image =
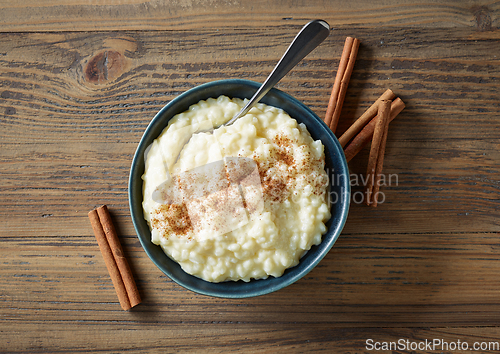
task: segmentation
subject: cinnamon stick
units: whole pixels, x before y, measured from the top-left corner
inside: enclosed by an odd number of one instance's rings
[[[342,147],[345,147],[348,142],[357,134],[363,129],[365,125],[377,115],[378,108],[380,101],[385,100],[392,100],[396,98],[396,96],[392,90],[387,89],[358,119],[346,130],[338,140]]]
[[[380,183],[382,172],[385,154],[386,145],[388,134],[389,123],[389,119],[387,119],[382,140],[380,144],[375,172],[375,178],[371,195],[371,202],[369,205],[376,208],[378,201],[378,194],[380,187]]]
[[[366,176],[368,181],[367,190],[367,197],[366,201],[368,205],[376,205],[376,196],[373,191],[374,189],[374,185],[378,183],[380,176],[376,175],[380,157],[384,155],[384,152],[381,148],[383,143],[385,149],[384,136],[387,138],[387,132],[389,121],[389,117],[391,105],[391,101],[387,100],[383,100],[379,102],[378,113],[375,125],[370,152]]]
[[[344,47],[337,72],[324,121],[335,134],[346,93],[357,55],[360,42],[357,38],[347,37],[345,42]]]
[[[127,261],[123,254],[123,251],[110,216],[106,204],[89,212],[88,214],[93,230],[106,265],[114,286],[121,306],[123,310],[128,310],[141,302],[141,299],[139,294],[129,266]]]
[[[347,163],[362,150],[371,140],[375,129],[376,117],[374,117],[353,139],[344,149],[344,152]],[[391,109],[389,119],[390,122],[395,119],[398,114],[405,108],[405,104],[400,98],[396,98],[391,104]]]
[[[352,45],[354,40],[355,39],[351,37],[347,37],[344,46],[337,71],[329,101],[324,121],[329,127],[336,107],[342,79],[346,70],[349,59],[350,53],[352,49]]]

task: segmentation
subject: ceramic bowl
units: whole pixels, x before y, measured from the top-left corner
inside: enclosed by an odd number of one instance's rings
[[[283,109],[300,123],[305,124],[314,140],[321,140],[325,147],[325,167],[330,179],[331,212],[332,216],[326,225],[328,229],[320,244],[311,248],[301,259],[297,266],[287,269],[282,276],[258,280],[214,283],[208,282],[184,272],[178,264],[167,256],[160,247],[152,243],[150,230],[143,216],[142,204],[143,196],[143,185],[141,177],[144,172],[144,151],[159,135],[173,116],[186,110],[192,105],[201,100],[222,95],[230,97],[249,98],[256,92],[260,84],[252,81],[235,79],[210,82],[191,89],[178,96],[160,110],[152,120],[145,131],[135,153],[131,167],[128,192],[131,215],[138,237],[146,253],[156,266],[171,279],[180,285],[199,294],[225,298],[245,298],[267,294],[283,288],[297,281],[313,269],[330,250],[338,238],[345,224],[349,208],[350,190],[348,167],[341,147],[333,133],[315,113],[305,105],[293,97],[277,89],[272,89],[260,102]]]

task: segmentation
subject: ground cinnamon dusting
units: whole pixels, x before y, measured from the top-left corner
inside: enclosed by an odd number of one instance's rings
[[[313,187],[312,194],[317,195],[325,194],[323,181],[312,171],[317,171],[318,167],[323,168],[324,158],[316,158],[301,145],[297,146],[297,140],[281,132],[272,139],[273,143],[270,156],[260,156],[255,152],[252,157],[258,169],[264,201],[274,204],[283,202],[288,198],[300,179],[304,180]],[[209,190],[196,190],[196,201],[188,201],[184,199],[182,203],[164,204],[155,209],[151,216],[151,227],[158,229],[165,238],[172,234],[192,239],[196,227],[201,221],[216,230],[225,225],[218,225],[218,221],[209,216],[213,213],[217,214],[232,215],[237,218],[237,211],[231,209],[232,201],[237,199],[237,189],[221,188],[214,195],[205,193]],[[221,174],[220,186],[238,185],[251,171],[250,167],[245,165],[234,165],[230,163]],[[187,176],[177,184],[182,188],[192,190],[192,186],[199,182],[193,174],[193,180]],[[251,214],[256,205],[249,205],[243,197],[243,208]],[[186,203],[195,208],[196,212],[189,213]],[[207,219],[202,221],[204,215]]]
[[[294,158],[292,148],[291,139],[286,136],[282,134],[278,134],[273,140],[277,145],[277,149],[275,150],[276,160],[281,161],[287,165],[290,166],[294,165]]]
[[[164,235],[168,235],[170,233],[174,233],[178,235],[190,235],[193,231],[193,227],[185,204],[162,204],[152,213],[151,222],[152,226],[162,231]]]
[[[273,178],[267,179],[267,177],[263,184],[264,188],[264,195],[270,200],[274,202],[282,202],[289,193],[287,186],[285,182],[278,178]]]
[[[317,180],[317,178],[312,177],[312,172],[318,164],[323,165],[323,159],[313,159],[310,153],[304,154],[307,156],[299,156],[293,150],[296,143],[292,138],[282,133],[278,133],[274,138],[275,148],[272,153],[273,159],[261,159],[258,155],[254,154],[254,159],[257,164],[263,189],[264,199],[273,203],[280,203],[288,198],[295,182],[299,176],[307,176],[308,183],[313,186],[313,193],[316,195],[323,193],[322,185]]]

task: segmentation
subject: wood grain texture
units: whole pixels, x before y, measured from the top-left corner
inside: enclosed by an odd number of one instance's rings
[[[38,3],[29,1],[22,3],[5,1],[0,4],[0,214],[0,341],[7,352],[84,352],[88,351],[133,352],[309,352],[364,353],[367,338],[382,341],[441,339],[452,341],[499,341],[500,205],[500,118],[499,2],[435,2],[423,5],[406,2],[282,2],[241,4],[219,1],[141,2],[133,0],[95,4],[61,1]],[[353,199],[346,227],[334,248],[314,270],[298,282],[276,293],[245,300],[218,299],[197,295],[178,286],[158,270],[143,251],[131,223],[127,197],[128,174],[132,156],[146,126],[158,110],[185,90],[216,79],[243,78],[263,82],[306,18],[323,17],[336,27],[331,36],[282,80],[278,87],[301,100],[323,117],[346,35],[362,40],[338,129],[339,135],[389,87],[406,103],[406,108],[390,126],[383,172],[392,180],[381,189],[386,199],[375,210],[359,202],[369,149],[365,148],[350,164]],[[102,203],[109,207],[144,303],[128,313],[121,310],[87,217],[87,212]]]
[[[55,330],[43,335],[41,329],[44,323],[34,321],[25,328],[35,335],[23,346],[17,343],[11,347],[22,349],[26,348],[32,352],[42,352],[48,347],[54,351],[77,352],[86,351],[101,352],[170,353],[195,353],[200,352],[209,353],[242,352],[249,353],[305,352],[366,353],[441,353],[445,354],[458,353],[482,353],[495,351],[472,350],[475,345],[493,348],[498,347],[499,332],[497,328],[406,328],[402,329],[382,328],[351,328],[335,329],[314,325],[305,326],[297,325],[275,325],[273,329],[257,324],[250,326],[243,326],[239,323],[212,323],[212,321],[202,321],[196,324],[184,323],[159,323],[152,320],[146,328],[143,321],[128,321],[126,329],[110,321],[91,326],[84,322],[71,327],[63,323],[52,323],[50,327]],[[408,346],[424,343],[426,339],[431,342],[433,339],[440,340],[443,346],[447,343],[448,347],[457,342],[466,343],[470,350],[466,351],[449,350],[387,351],[366,350],[368,343],[378,342],[380,347],[382,342],[405,343],[409,342]],[[25,339],[14,332],[8,344]],[[207,337],[205,328],[211,326],[217,327],[212,336]],[[131,343],[131,337],[144,344],[140,348]],[[90,343],[87,338],[94,338]]]
[[[409,0],[378,2],[363,0],[348,2],[338,0],[308,1],[298,1],[288,0],[272,1],[258,0],[254,1],[228,0],[215,1],[203,0],[184,0],[164,2],[160,0],[144,1],[140,0],[120,1],[109,0],[96,2],[61,0],[39,2],[31,0],[21,3],[11,0],[1,2],[0,25],[3,31],[23,32],[28,31],[73,31],[116,30],[176,30],[212,28],[238,30],[241,26],[259,28],[279,27],[292,25],[301,26],[306,19],[323,18],[335,27],[351,26],[372,27],[415,26],[419,27],[448,28],[477,26],[481,31],[499,27],[498,13],[500,4],[494,1],[445,1],[413,2]]]
[[[23,347],[18,344],[11,346],[22,349],[26,348],[33,352],[43,352],[47,347],[55,351],[76,352],[87,351],[153,353],[195,353],[199,352],[210,353],[232,352],[259,353],[296,352],[376,353],[441,353],[445,354],[456,353],[485,353],[481,350],[459,351],[455,350],[383,351],[366,350],[368,341],[387,342],[419,343],[435,339],[450,344],[464,341],[471,350],[474,345],[494,348],[498,343],[499,331],[495,328],[407,328],[403,329],[381,328],[353,328],[335,329],[314,325],[305,326],[297,325],[275,325],[273,329],[257,324],[245,327],[238,323],[213,323],[209,321],[202,321],[196,324],[184,323],[159,323],[152,320],[146,328],[143,321],[128,321],[126,329],[111,321],[90,326],[84,322],[71,327],[63,323],[52,323],[51,327],[55,330],[43,335],[40,328],[44,323],[34,321],[25,328],[35,334]],[[219,328],[210,337],[206,337],[204,328],[212,326]],[[130,343],[132,337],[144,344],[139,348]],[[8,342],[25,339],[15,333]],[[94,338],[90,343],[87,338]]]
[[[83,227],[87,222],[74,220],[86,200],[86,209],[105,199],[112,207],[126,196],[128,170],[135,147],[149,121],[162,106],[182,92],[201,83],[224,78],[242,77],[261,82],[271,70],[279,55],[293,35],[282,31],[263,34],[267,41],[251,44],[260,33],[249,29],[246,34],[221,31],[202,35],[186,32],[168,36],[161,32],[123,33],[9,34],[2,38],[1,46],[7,52],[0,60],[2,67],[2,87],[0,109],[4,112],[2,137],[6,206],[23,201],[30,217],[37,221],[41,215],[52,214],[51,220],[57,220],[61,231],[76,223]],[[482,59],[464,57],[465,51],[451,48],[452,59],[422,56],[420,31],[409,30],[384,33],[387,39],[380,45],[380,36],[356,29],[355,34],[363,43],[352,79],[339,128],[339,134],[389,86],[408,104],[406,110],[391,124],[385,173],[398,175],[397,182],[383,190],[388,197],[384,207],[373,211],[353,205],[359,213],[351,213],[346,232],[353,232],[352,226],[364,220],[380,232],[400,232],[411,228],[412,232],[448,231],[461,222],[465,231],[499,231],[496,215],[498,192],[498,139],[495,128],[499,109],[497,98],[499,71],[490,40],[466,39],[471,30],[443,32],[444,39],[450,45],[458,41]],[[279,87],[304,101],[320,116],[324,115],[325,107],[342,44],[331,38],[282,80]],[[119,53],[123,58],[123,72],[100,84],[88,68],[94,59],[109,52]],[[350,165],[354,177],[364,174],[366,156],[365,152]],[[246,46],[253,46],[255,62],[247,59]],[[57,214],[45,208],[49,203],[61,204]],[[388,215],[404,223],[388,224],[383,219]],[[118,209],[121,214],[129,212],[125,204]],[[439,48],[424,44],[430,53]],[[404,47],[398,44],[402,37],[407,39]],[[353,193],[363,190],[353,183]],[[18,231],[8,225],[4,232]],[[41,233],[28,227],[25,232]],[[339,38],[347,31],[338,31]],[[423,223],[428,218],[436,222]],[[399,49],[399,57],[392,56]]]

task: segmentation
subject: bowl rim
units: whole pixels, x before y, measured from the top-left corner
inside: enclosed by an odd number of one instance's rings
[[[201,288],[179,278],[156,259],[150,247],[161,247],[152,243],[150,232],[148,238],[141,234],[138,223],[143,221],[142,200],[133,205],[134,175],[144,152],[149,144],[146,140],[150,139],[151,131],[159,121],[164,121],[164,128],[173,116],[181,112],[175,112],[168,117],[164,117],[165,113],[196,92],[206,90],[215,86],[228,85],[242,85],[257,90],[261,84],[250,80],[240,79],[223,79],[209,82],[193,87],[177,96],[161,108],[152,119],[146,128],[138,144],[132,160],[128,182],[128,191],[129,207],[134,228],[142,247],[152,262],[166,275],[173,281],[179,285],[198,294],[222,298],[245,298],[259,296],[271,293],[284,288],[299,280],[316,267],[319,262],[326,256],[339,237],[345,225],[350,205],[350,193],[349,172],[343,149],[334,134],[324,122],[306,105],[292,96],[276,88],[271,89],[267,95],[274,94],[298,107],[303,110],[319,124],[329,137],[335,147],[342,170],[340,174],[345,176],[342,186],[344,190],[342,208],[336,225],[330,225],[322,236],[322,242],[316,246],[322,248],[309,263],[308,266],[288,277],[281,276],[276,278],[271,276],[265,279],[253,280],[249,282],[235,281],[216,283],[211,283],[182,271],[186,275],[193,278],[194,283],[200,282],[214,285],[229,283],[239,283],[248,284],[260,282],[270,282],[271,286],[261,289],[261,287],[253,291],[245,288],[252,286],[243,286],[245,290],[236,293],[219,290]],[[332,231],[333,236],[325,241],[325,236]],[[179,267],[178,263],[171,259],[161,250],[165,256]],[[285,272],[298,266],[299,265],[286,269]],[[142,180],[142,172],[138,177]],[[327,223],[333,220],[333,215]],[[152,137],[152,141],[158,137]],[[141,184],[141,196],[142,194],[142,182]],[[140,206],[138,211],[136,205]],[[310,249],[305,255],[311,252]]]

